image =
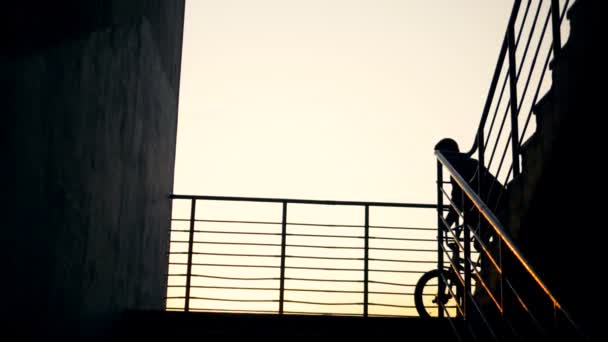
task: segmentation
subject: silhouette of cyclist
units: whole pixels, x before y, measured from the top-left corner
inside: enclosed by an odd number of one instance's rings
[[[435,149],[441,152],[452,165],[455,169],[468,183],[490,209],[496,212],[503,210],[504,205],[501,194],[503,186],[485,167],[480,168],[478,161],[470,157],[464,153],[460,153],[458,145],[453,139],[445,138],[436,144]],[[454,206],[465,215],[468,226],[479,236],[484,244],[488,247],[490,242],[493,230],[484,218],[480,219],[479,212],[467,195],[463,191],[454,178],[450,177],[452,187],[450,196],[453,206],[451,204],[446,220],[448,225],[448,229],[455,224],[460,216],[457,212]],[[481,252],[481,246],[478,241],[474,238],[473,243],[476,250]],[[459,235],[460,233],[460,228],[456,227]],[[481,192],[478,191],[481,184]]]

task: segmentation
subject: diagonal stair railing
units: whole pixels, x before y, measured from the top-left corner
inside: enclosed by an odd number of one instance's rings
[[[570,0],[515,0],[494,73],[490,85],[473,145],[467,155],[477,157],[481,169],[485,168],[495,175],[497,182],[482,190],[489,196],[496,192],[501,197],[505,189],[500,184],[506,184],[520,175],[522,164],[522,150],[528,140],[533,137],[536,121],[532,119],[536,105],[544,94],[551,90],[551,77],[547,77],[551,62],[558,57],[562,48],[563,36],[569,32],[569,26],[564,23],[565,15],[575,2]]]
[[[453,270],[460,275],[454,279],[439,278],[439,293],[461,294],[457,301],[458,314],[453,316],[447,308],[440,308],[441,316],[463,320],[465,327],[458,331],[478,341],[495,340],[495,341],[528,339],[545,340],[584,340],[585,337],[579,327],[542,280],[509,236],[499,219],[472,187],[469,180],[465,179],[457,170],[453,164],[454,156],[436,150],[438,177],[439,208],[443,208],[444,198],[457,213],[462,221],[462,231],[458,232],[447,223],[443,214],[445,210],[439,210],[438,251],[438,270]],[[468,210],[462,210],[462,206],[456,205],[457,200],[445,188],[446,183],[458,187],[473,207]],[[458,261],[451,257],[447,241],[456,241],[461,247],[463,255]],[[478,256],[477,261],[471,247],[474,240],[478,245]],[[492,239],[482,237],[485,229],[491,232]],[[451,181],[444,180],[444,168],[449,176]],[[457,262],[461,262],[465,265],[458,268]]]
[[[458,311],[440,310],[440,316],[448,316],[465,325],[458,332],[472,340],[571,340],[585,340],[584,334],[518,249],[501,223],[503,219],[500,204],[508,183],[518,179],[522,171],[522,153],[527,141],[534,138],[532,115],[539,100],[539,95],[550,92],[550,62],[559,58],[564,38],[570,28],[563,21],[569,9],[581,1],[559,0],[515,0],[472,148],[466,153],[453,154],[447,151],[435,151],[437,158],[437,179],[438,207],[451,206],[458,219],[454,227],[446,219],[445,210],[438,210],[438,270],[454,273],[456,277],[440,276],[438,287],[437,304],[441,307],[443,295],[458,297]],[[476,169],[473,177],[465,178],[456,165],[459,157],[474,160]],[[454,248],[464,256],[454,258]]]

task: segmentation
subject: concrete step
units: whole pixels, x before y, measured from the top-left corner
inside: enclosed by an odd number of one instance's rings
[[[261,338],[275,340],[287,340],[293,338],[339,339],[372,338],[377,341],[392,340],[398,338],[402,341],[453,341],[455,336],[449,322],[444,319],[433,319],[377,317],[318,316],[296,315],[249,314],[213,313],[195,313],[155,311],[132,311],[124,314],[114,330],[114,337],[135,337],[139,340],[147,338],[169,337],[173,339],[181,337],[193,337],[217,340],[233,337],[242,338]]]

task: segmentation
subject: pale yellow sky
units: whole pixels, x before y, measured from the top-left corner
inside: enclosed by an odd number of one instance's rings
[[[512,4],[511,0],[255,0],[187,0],[181,81],[175,183],[174,192],[190,194],[435,203],[435,163],[432,151],[437,140],[450,136],[469,149],[480,116]]]
[[[174,192],[179,194],[426,203],[435,203],[436,162],[432,150],[436,142],[445,137],[455,138],[464,150],[470,147],[476,131],[512,5],[512,0],[188,0],[186,9]],[[362,207],[316,207],[292,205],[288,211],[287,277],[340,278],[362,278],[362,271],[297,270],[301,266],[351,267],[362,270],[362,249],[332,251],[291,246],[299,244],[363,246],[360,240],[294,236],[298,234],[362,234],[360,228],[336,227],[303,227],[292,223],[302,222],[363,225]],[[395,294],[370,294],[370,303],[412,305],[411,287],[393,284],[414,284],[423,272],[434,268],[435,252],[370,250],[370,268],[398,270],[394,272],[370,272],[370,291],[399,292]],[[280,243],[280,225],[256,225],[197,222],[195,240]],[[278,290],[222,289],[215,287],[278,287],[278,281],[228,280],[204,276],[193,278],[193,285],[206,286],[192,289],[192,295],[204,298],[277,299]],[[197,219],[281,221],[281,206],[274,204],[198,202]],[[277,277],[278,258],[249,258],[195,254],[194,263],[263,264],[274,268],[195,266],[192,273],[217,276]],[[303,292],[297,289],[362,291],[362,284],[286,281],[286,301],[361,302],[361,293]],[[370,221],[371,226],[434,227],[437,221],[434,210],[394,210],[371,208]],[[371,228],[371,236],[431,239],[425,242],[371,239],[371,247],[434,249],[436,232]],[[192,305],[199,308],[233,310],[277,310],[277,302],[265,303],[196,299]],[[281,253],[276,247],[195,243],[195,253]],[[343,313],[361,313],[361,306],[317,306],[286,302],[286,310]],[[371,305],[370,314],[416,315],[415,310]],[[171,287],[168,307],[183,307],[184,287]],[[174,218],[189,218],[189,201],[174,201]],[[181,220],[171,227],[187,231],[172,233],[172,240],[187,240],[189,223]],[[272,232],[274,236],[220,235],[217,231],[244,232]],[[314,256],[353,257],[355,261],[310,259]],[[171,251],[186,252],[188,243],[172,243]],[[186,277],[169,277],[169,284],[184,286]],[[185,265],[171,265],[170,273],[185,274]],[[185,254],[171,255],[172,262],[185,262]],[[525,82],[521,79],[517,88],[521,92]],[[524,103],[522,113],[532,104]]]

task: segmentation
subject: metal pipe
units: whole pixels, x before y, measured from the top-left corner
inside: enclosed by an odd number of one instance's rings
[[[287,226],[287,202],[283,202],[282,209],[282,222],[281,245],[281,250],[280,273],[280,282],[279,305],[279,314],[283,315],[284,311],[284,303],[285,281],[285,276],[286,248]]]
[[[485,103],[477,133],[478,134],[483,131],[490,109],[491,105],[493,101],[494,95],[496,88],[505,59],[507,52],[507,36],[504,37],[499,56],[495,70]],[[521,4],[521,0],[515,0],[513,8],[511,13],[511,17],[509,25],[513,26],[518,14],[519,8]],[[478,140],[476,135],[473,145],[470,150],[470,151],[466,153],[468,156],[472,156],[478,148]]]
[[[446,168],[457,183],[485,218],[498,236],[505,244],[508,248],[550,299],[553,304],[561,309],[561,305],[557,300],[516,246],[515,244],[506,233],[505,229],[498,219],[485,203],[473,190],[460,174],[455,169],[443,154],[439,151],[435,151],[436,156],[442,165]]]
[[[196,199],[191,199],[191,210],[190,221],[189,238],[188,242],[189,244],[188,249],[187,270],[186,281],[185,298],[184,311],[187,312],[189,311],[190,297],[190,290],[192,270],[193,247],[194,235],[195,218],[196,208]]]
[[[463,219],[463,224],[464,250],[463,249],[464,257],[464,319],[469,321],[471,312],[470,309],[470,297],[467,295],[471,293],[471,264],[470,260],[471,250],[471,245],[470,230],[469,223],[471,214],[465,212]],[[462,193],[462,198],[461,203],[465,203],[464,198],[464,193]]]
[[[442,230],[443,224],[443,196],[442,192],[443,176],[443,168],[440,162],[437,162],[437,213],[438,217],[437,228],[437,244],[438,248],[437,267],[438,271],[443,269],[443,228]],[[438,282],[438,296],[442,295],[445,289],[445,283],[441,276]],[[442,310],[440,301],[438,301],[438,314],[439,318],[444,318],[444,310]]]
[[[512,156],[513,174],[515,178],[520,175],[520,168],[519,155],[520,155],[518,119],[519,110],[518,106],[517,87],[517,66],[515,46],[514,27],[510,25],[508,29],[508,40],[509,70],[510,92],[511,120],[511,142]]]
[[[367,204],[365,207],[365,228],[364,251],[364,293],[363,316],[366,317],[368,316],[369,292],[369,207]]]
[[[267,198],[243,197],[209,196],[190,195],[169,194],[171,199],[190,199],[216,201],[230,201],[253,202],[276,203],[302,204],[325,205],[357,206],[397,207],[408,208],[422,208],[433,209],[437,206],[433,204],[401,203],[379,202],[340,201],[324,200],[313,200],[291,199]]]
[[[553,46],[554,59],[557,59],[559,57],[561,50],[561,22],[560,11],[559,0],[551,0],[551,14],[552,18]]]

